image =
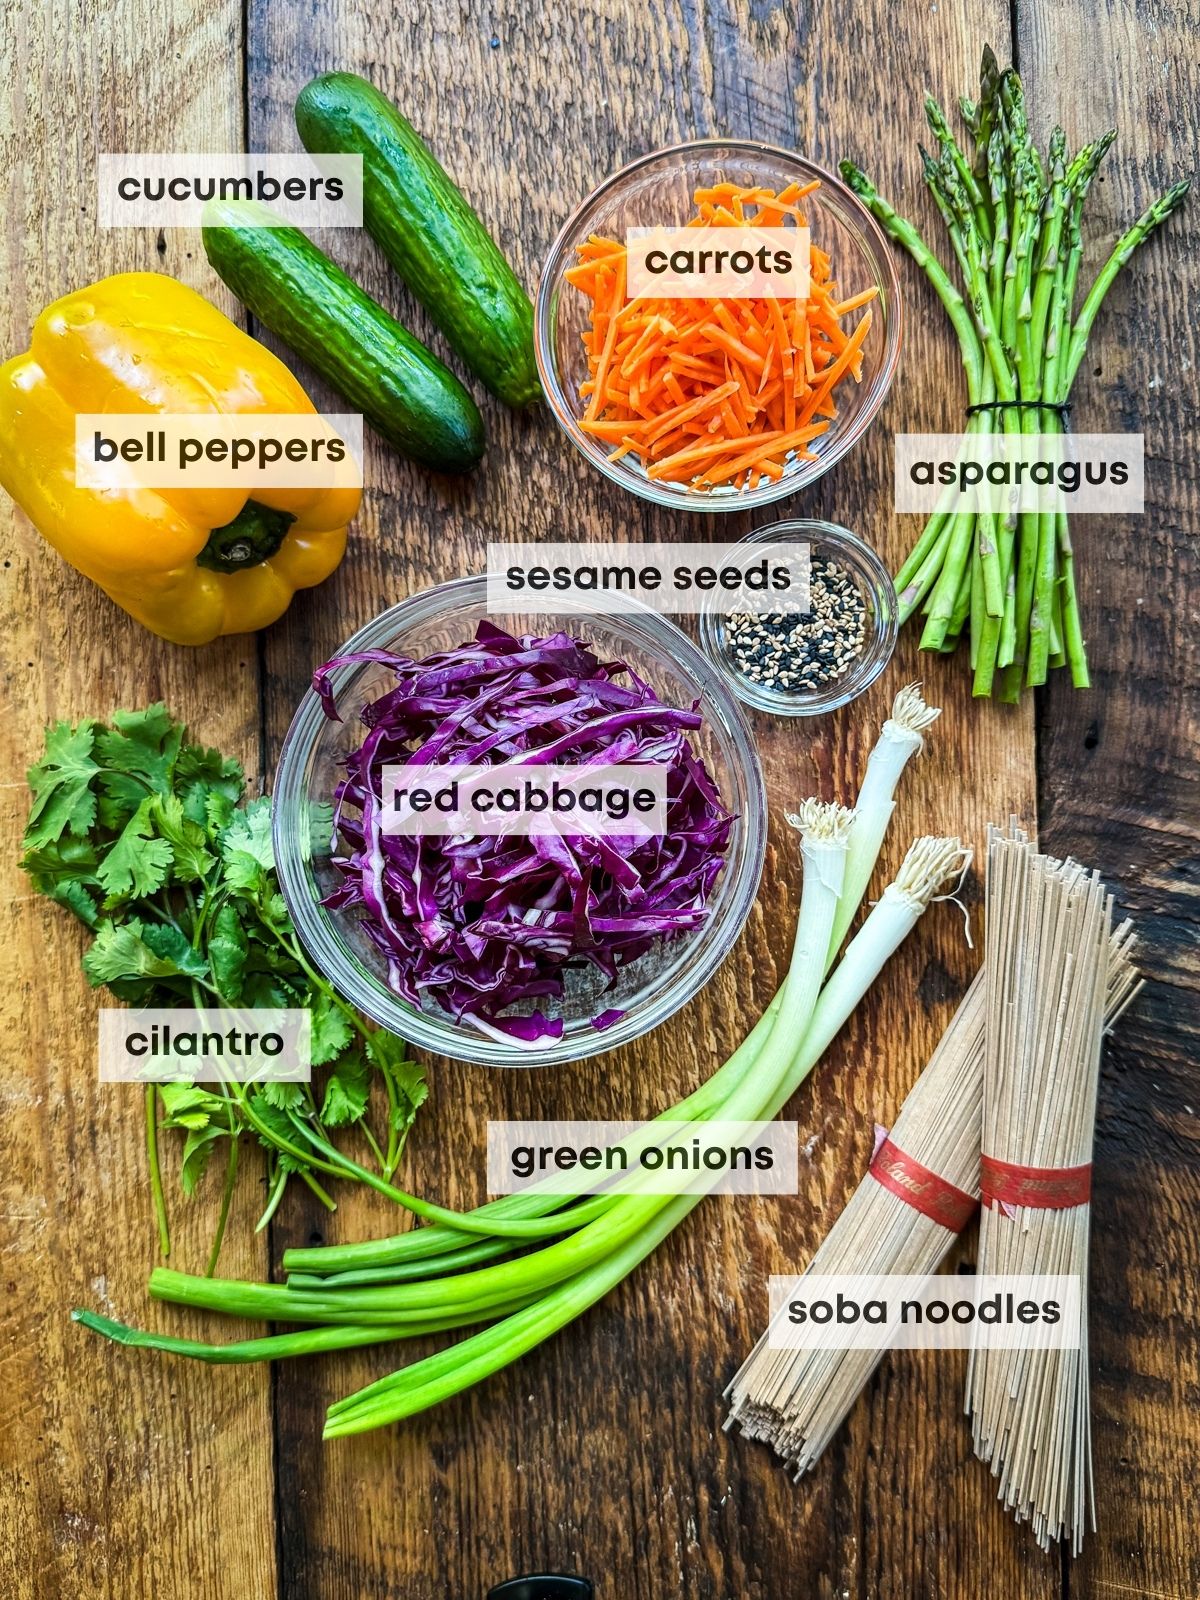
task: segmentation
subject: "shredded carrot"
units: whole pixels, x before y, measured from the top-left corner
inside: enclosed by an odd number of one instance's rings
[[[635,441],[630,437],[626,436],[623,440],[620,447],[610,455],[609,460],[614,462],[620,460],[629,452],[637,450],[638,447]]]
[[[652,480],[675,477],[678,468],[730,453],[730,441],[724,440],[691,447],[657,461],[649,467],[647,475]],[[827,427],[827,423],[817,423],[800,430],[790,438],[781,432],[768,432],[757,435],[756,448],[764,455],[785,454],[789,450],[823,433]]]
[[[587,404],[580,428],[613,449],[612,460],[638,456],[650,478],[708,489],[730,483],[740,489],[783,477],[791,460],[812,458],[805,445],[828,430],[837,413],[835,390],[843,380],[861,381],[863,348],[871,327],[873,287],[840,299],[829,256],[810,243],[810,286],[807,300],[749,299],[627,298],[627,249],[619,242],[593,234],[578,250],[578,263],[565,277],[592,302],[590,327],[582,334],[590,374],[579,390]],[[820,185],[792,183],[779,192],[723,182],[695,190],[696,213],[687,226],[758,227],[807,224],[799,202]],[[841,318],[867,307],[852,332],[841,327]]]
[[[865,305],[872,300],[877,292],[873,286],[851,297],[834,305],[832,309],[834,316],[839,318]]]

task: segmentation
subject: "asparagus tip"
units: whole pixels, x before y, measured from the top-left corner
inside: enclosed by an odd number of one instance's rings
[[[1191,178],[1180,179],[1166,191],[1162,199],[1163,213],[1164,217],[1170,215],[1181,206],[1191,188]]]
[[[861,192],[867,185],[866,175],[856,164],[847,158],[843,158],[839,163],[839,173],[847,184],[857,193]]]

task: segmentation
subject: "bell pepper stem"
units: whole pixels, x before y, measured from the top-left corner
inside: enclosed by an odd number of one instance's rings
[[[232,522],[212,531],[206,544],[196,558],[197,565],[217,572],[234,572],[260,564],[278,553],[295,516],[263,505],[249,498]]]

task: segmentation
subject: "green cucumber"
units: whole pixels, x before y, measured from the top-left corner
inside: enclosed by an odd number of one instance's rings
[[[315,78],[301,91],[294,111],[301,141],[310,152],[362,155],[364,226],[467,367],[504,403],[521,408],[542,397],[533,346],[533,310],[529,297],[481,221],[409,122],[368,81],[352,73],[330,73]]]
[[[274,215],[254,202],[210,201],[204,210],[202,236],[209,263],[238,298],[264,325],[286,342],[366,417],[378,433],[404,454],[433,469],[450,473],[468,472],[482,458],[486,444],[482,420],[474,402],[457,378],[424,346],[297,229],[267,223]]]

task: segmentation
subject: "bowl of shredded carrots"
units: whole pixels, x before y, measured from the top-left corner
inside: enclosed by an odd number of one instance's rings
[[[899,282],[891,253],[874,219],[841,180],[796,154],[758,143],[706,139],[644,156],[602,184],[570,217],[552,247],[540,278],[535,317],[535,344],[542,383],[556,419],[576,447],[601,473],[644,499],[701,511],[742,510],[781,499],[821,476],[857,442],[881,406],[894,376],[902,336]],[[628,293],[628,232],[632,228],[695,229],[745,229],[750,249],[760,228],[809,229],[808,298],[702,298]]]

